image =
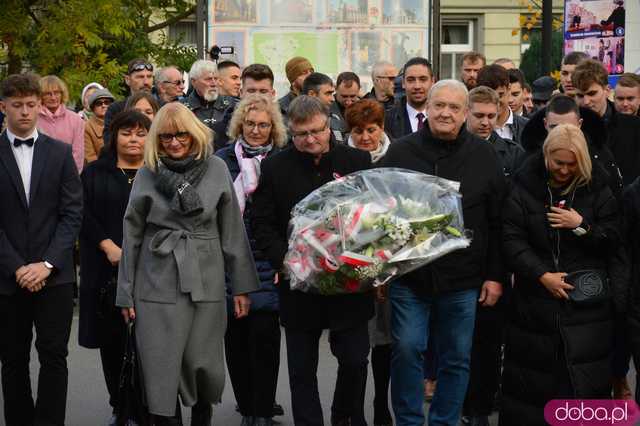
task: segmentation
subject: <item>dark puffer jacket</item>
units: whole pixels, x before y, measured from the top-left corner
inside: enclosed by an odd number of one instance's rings
[[[547,185],[548,178],[542,152],[528,158],[513,179],[513,189],[505,206],[503,230],[503,240],[505,256],[515,274],[513,299],[510,307],[503,376],[503,396],[501,414],[501,425],[546,425],[543,416],[544,405],[550,400],[558,397],[581,398],[608,398],[610,387],[610,369],[613,346],[613,306],[620,307],[625,303],[627,277],[624,265],[618,264],[616,253],[621,238],[616,201],[603,178],[601,167],[595,166],[591,183],[566,196],[567,205],[579,212],[590,226],[590,231],[580,238],[567,229],[551,230],[546,216],[549,204],[555,201]],[[610,277],[614,303],[607,302],[587,307],[578,306],[568,301],[557,299],[539,282],[539,277],[547,272],[572,272],[587,269],[606,269]],[[559,246],[558,269],[554,265],[552,248],[557,241]]]
[[[274,284],[274,270],[262,251],[257,248],[250,221],[252,204],[249,200],[246,205],[243,217],[247,234],[251,247],[260,283],[260,287],[258,291],[249,293],[252,311],[279,311],[279,304],[278,291]],[[224,160],[234,181],[240,172],[240,167],[234,150],[235,143],[217,151],[216,155]],[[270,156],[279,151],[274,148],[269,155]]]
[[[605,172],[604,177],[617,200],[621,200],[622,195],[623,179],[613,153],[607,143],[608,139],[607,130],[603,119],[590,109],[581,107],[580,110],[580,115],[583,121],[581,128],[586,138],[592,162],[600,164]],[[521,158],[521,163],[529,156],[540,152],[548,133],[544,125],[544,121],[546,114],[546,108],[542,108],[533,115],[525,127],[522,136],[522,146],[525,150],[526,155]]]

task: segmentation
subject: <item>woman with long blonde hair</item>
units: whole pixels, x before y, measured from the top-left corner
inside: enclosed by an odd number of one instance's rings
[[[626,266],[620,262],[619,250],[621,237],[618,219],[617,203],[607,183],[605,173],[598,163],[592,163],[584,136],[578,127],[564,123],[549,132],[541,153],[531,156],[514,176],[513,187],[504,210],[503,239],[505,257],[514,273],[514,290],[510,306],[503,375],[503,398],[501,406],[501,425],[545,425],[544,406],[552,399],[574,398],[585,399],[604,399],[610,397],[614,311],[624,312],[626,279]]]

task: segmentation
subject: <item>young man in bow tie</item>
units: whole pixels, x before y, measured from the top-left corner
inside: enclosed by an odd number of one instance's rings
[[[32,74],[9,75],[0,85],[0,110],[6,115],[7,129],[0,134],[0,241],[0,356],[6,426],[31,425],[64,425],[68,376],[66,359],[73,312],[73,284],[75,280],[72,250],[82,222],[82,189],[70,146],[38,132],[36,127],[41,94],[37,77]],[[29,363],[34,326],[36,334],[35,344],[40,364],[36,401],[33,400],[30,378]]]

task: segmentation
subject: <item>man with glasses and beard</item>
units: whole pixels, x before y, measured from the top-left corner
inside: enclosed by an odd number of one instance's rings
[[[217,70],[216,64],[212,61],[206,60],[199,60],[194,62],[189,72],[189,78],[194,90],[185,98],[181,102],[195,114],[197,118],[219,135],[220,127],[219,123],[223,120],[226,110],[234,105],[235,101],[233,97],[219,95],[218,88],[218,82],[216,74]],[[214,137],[214,147],[216,150],[222,147],[219,143],[218,138]]]

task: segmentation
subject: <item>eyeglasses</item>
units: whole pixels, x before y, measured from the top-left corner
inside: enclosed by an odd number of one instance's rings
[[[95,107],[108,106],[112,104],[112,101],[109,99],[102,99],[94,102],[93,107]]]
[[[315,139],[316,139],[327,129],[328,125],[328,120],[321,129],[313,129],[308,131],[302,132],[292,132],[292,138],[295,139],[300,140],[304,140],[308,139],[309,136],[311,136]]]
[[[170,143],[173,141],[174,137],[178,142],[183,143],[188,141],[191,137],[190,133],[188,132],[178,132],[174,134],[170,133],[164,133],[158,134],[158,137],[161,143]]]
[[[62,91],[60,90],[52,90],[54,91],[50,91],[44,92],[43,91],[42,96],[60,96],[62,95]]]
[[[377,76],[374,78],[381,80],[385,80],[385,79],[392,82],[396,79],[396,76]]]
[[[164,81],[161,83],[173,84],[171,85],[179,86],[183,86],[185,82],[184,80],[177,80],[175,81]]]
[[[131,66],[128,71],[128,74],[135,72],[144,70],[153,71],[153,65],[148,63],[136,63]]]
[[[244,121],[243,124],[246,127],[251,130],[257,128],[261,131],[265,131],[271,129],[272,125],[273,124],[264,122],[260,123],[256,123],[251,121]]]

